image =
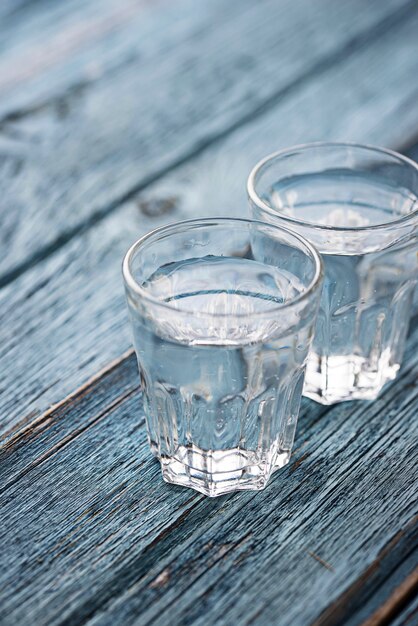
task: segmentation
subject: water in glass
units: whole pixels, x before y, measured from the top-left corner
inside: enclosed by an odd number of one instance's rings
[[[170,310],[160,311],[158,317],[150,320],[133,309],[132,313],[135,341],[143,387],[151,448],[161,462],[163,475],[168,481],[191,486],[209,495],[218,495],[232,489],[258,489],[264,487],[272,470],[281,467],[288,462],[296,425],[303,382],[304,367],[312,330],[289,312],[285,332],[282,321],[274,316],[258,317],[254,314],[276,309],[278,305],[298,296],[304,290],[300,280],[290,272],[246,258],[209,256],[165,264],[142,284],[149,294],[191,314],[177,317]],[[198,314],[211,314],[210,326]]]
[[[307,367],[305,394],[326,404],[354,398],[371,399],[375,398],[385,382],[394,378],[400,366],[411,312],[411,306],[417,274],[417,245],[394,246],[398,235],[395,229],[383,246],[380,238],[369,237],[367,252],[363,239],[356,245],[355,236],[329,231],[326,241],[314,241],[323,257],[325,276],[315,335]],[[377,180],[370,174],[353,174],[336,172],[296,176],[291,179],[291,192],[287,187],[290,181],[274,184],[269,195],[269,203],[283,213],[302,221],[331,227],[340,226],[353,228],[389,224],[400,215],[391,210],[393,187],[385,185],[380,176]],[[319,200],[333,195],[332,191],[343,186],[351,190],[351,202],[342,203],[337,200]],[[416,196],[406,189],[399,190],[398,203],[402,195],[406,211],[418,201]],[[318,188],[318,201],[292,204],[291,197],[314,197]],[[283,198],[290,198],[290,203],[283,208]]]

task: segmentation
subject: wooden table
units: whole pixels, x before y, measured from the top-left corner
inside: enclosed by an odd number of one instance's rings
[[[276,149],[301,142],[328,139],[377,143],[418,157],[418,6],[417,0],[176,0],[42,0],[2,0],[0,7],[0,186],[1,434],[0,621],[2,625],[210,625],[300,626],[417,624],[417,419],[418,323],[414,317],[401,374],[375,402],[354,402],[326,408],[304,399],[292,463],[274,476],[266,491],[209,499],[193,491],[165,485],[148,451],[136,366],[131,346],[120,271],[121,255],[138,235],[159,224],[191,216],[247,213],[245,182],[250,168],[260,157]]]

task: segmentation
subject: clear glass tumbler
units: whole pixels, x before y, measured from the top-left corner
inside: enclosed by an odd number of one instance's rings
[[[323,256],[325,274],[324,285],[313,345],[308,361],[304,394],[324,404],[353,399],[375,399],[387,381],[394,378],[401,364],[412,305],[413,292],[418,273],[417,253],[418,207],[418,167],[416,163],[394,152],[373,147],[350,144],[319,143],[295,147],[267,156],[252,170],[248,182],[248,191],[253,217],[291,228],[311,241]]]
[[[301,237],[282,228],[248,220],[217,218],[186,221],[159,228],[137,241],[125,255],[123,272],[144,398],[144,405],[151,450],[160,461],[164,480],[168,482],[191,487],[211,497],[239,489],[263,489],[272,471],[288,463],[295,431],[303,384],[305,365],[319,303],[322,274],[321,259],[315,249]]]

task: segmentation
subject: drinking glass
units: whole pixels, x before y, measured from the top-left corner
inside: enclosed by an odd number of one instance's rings
[[[311,244],[286,229],[249,220],[217,218],[184,221],[157,229],[137,241],[125,255],[123,273],[142,386],[149,441],[152,452],[160,460],[163,478],[168,482],[191,487],[211,497],[239,489],[263,489],[273,471],[289,461],[297,420],[303,384],[305,364],[319,303],[322,269],[320,257]]]
[[[355,144],[317,143],[288,149],[269,156],[256,165],[248,178],[248,192],[253,217],[291,228],[311,241],[322,255],[325,271],[324,285],[313,344],[308,360],[304,394],[324,404],[353,399],[375,399],[387,381],[394,378],[401,364],[412,306],[413,291],[417,280],[418,180],[418,165],[393,151]]]

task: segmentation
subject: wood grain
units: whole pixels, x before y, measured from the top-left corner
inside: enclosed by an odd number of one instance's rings
[[[148,450],[136,363],[131,347],[120,273],[121,254],[138,235],[162,223],[187,216],[246,213],[245,180],[257,158],[283,146],[311,140],[332,139],[367,141],[406,150],[416,159],[418,140],[418,6],[415,0],[284,1],[164,0],[37,0],[4,0],[0,5],[0,290],[0,487],[0,619],[2,626],[162,625],[349,626],[412,626],[417,619],[416,582],[417,545],[416,490],[418,475],[418,317],[414,318],[400,375],[376,401],[323,407],[303,399],[295,448],[290,465],[276,474],[264,492],[232,494],[212,501],[192,491],[165,485]]]
[[[416,44],[417,16],[413,16],[344,60],[309,78],[279,101],[276,106],[243,125],[208,149],[191,163],[180,167],[121,206],[105,219],[69,242],[32,270],[26,272],[0,293],[0,316],[8,322],[0,329],[0,357],[3,363],[0,404],[2,433],[12,431],[60,400],[113,359],[119,357],[130,345],[130,335],[126,316],[120,269],[121,258],[130,243],[140,234],[161,223],[184,217],[209,214],[246,214],[245,182],[250,167],[262,155],[282,146],[315,139],[347,139],[372,142],[395,147],[414,134],[418,125],[418,109],[414,106],[418,86],[410,77],[418,75],[418,55],[413,54]]]
[[[218,139],[221,135],[277,103],[285,93],[316,73],[321,72],[408,18],[417,10],[415,2],[404,0],[351,0],[350,5],[324,0],[298,2],[297,11],[292,0],[252,2],[248,0],[200,2],[181,0],[167,10],[167,2],[141,11],[134,0],[124,0],[119,7],[107,0],[103,10],[88,2],[85,11],[55,9],[50,20],[46,8],[37,19],[43,27],[23,47],[20,60],[6,53],[0,75],[19,82],[29,103],[23,105],[7,81],[0,93],[0,104],[12,98],[14,105],[5,112],[0,138],[0,179],[3,192],[0,201],[0,233],[4,252],[0,259],[0,285],[6,284],[34,263],[47,256],[112,211],[123,200]],[[51,88],[40,100],[36,86],[39,74]],[[55,27],[54,13],[63,13]],[[79,46],[88,59],[76,55]],[[27,78],[34,75],[35,87]]]
[[[396,618],[392,620],[391,626],[413,626],[417,623],[418,617],[418,593],[413,601],[406,606]]]
[[[276,474],[265,492],[236,494],[212,500],[191,491],[163,484],[157,464],[148,452],[132,357],[127,357],[108,372],[48,415],[48,419],[11,441],[0,462],[3,527],[0,532],[1,561],[8,564],[0,573],[2,624],[166,624],[168,619],[174,624],[312,624],[334,602],[343,606],[340,616],[350,615],[352,625],[371,596],[379,597],[380,604],[391,598],[398,579],[390,574],[401,568],[406,581],[414,566],[413,551],[417,544],[413,494],[418,473],[416,415],[417,411],[418,327],[409,339],[407,357],[401,376],[375,403],[359,402],[324,408],[304,399],[292,465]],[[332,566],[326,569],[310,552]]]
[[[356,624],[373,621],[377,624],[386,620],[391,620],[408,602],[413,596],[416,585],[415,566],[418,556],[418,519],[415,515],[406,527],[402,528],[384,547],[378,556],[354,583],[334,602],[329,605],[312,626],[331,626]]]
[[[71,93],[81,86],[91,86],[125,64],[133,62],[138,56],[164,46],[163,38],[154,36],[159,22],[164,27],[173,23],[174,13],[172,4],[163,0],[155,0],[152,4],[146,0],[121,0],[117,3],[112,0],[69,0],[63,4],[51,0],[32,2],[23,0],[18,7],[15,0],[8,5],[7,0],[0,4],[0,45],[2,52],[0,60],[0,90],[2,97],[0,108],[0,119],[17,119]],[[185,22],[186,32],[191,21],[196,27],[198,18],[190,2],[183,1],[177,5],[177,18]],[[181,29],[171,28],[167,34],[168,44],[172,34],[181,35]]]
[[[418,593],[418,568],[412,572],[392,594],[388,600],[369,618],[364,622],[364,626],[380,626],[383,624],[390,624],[393,618],[397,616],[402,609],[408,604],[408,600],[414,598]]]

